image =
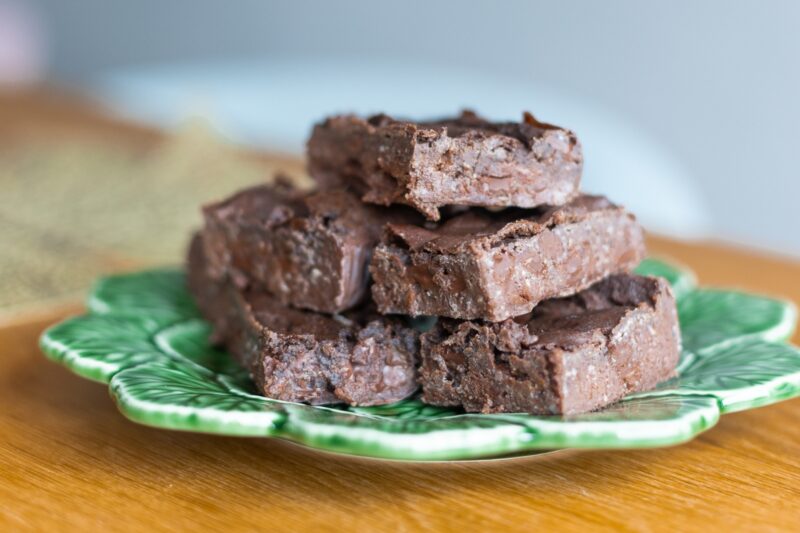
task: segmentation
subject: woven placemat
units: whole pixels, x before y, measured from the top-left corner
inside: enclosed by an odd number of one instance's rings
[[[220,198],[241,187],[271,179],[276,171],[284,171],[301,182],[305,180],[300,162],[279,168],[267,159],[249,157],[221,142],[203,124],[190,124],[155,148],[145,150],[108,139],[51,140],[0,149],[0,325],[50,306],[79,300],[95,278],[101,274],[149,266],[180,263],[190,232],[201,224],[199,206],[208,201]]]

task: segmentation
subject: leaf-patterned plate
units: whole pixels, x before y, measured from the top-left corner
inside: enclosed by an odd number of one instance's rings
[[[481,415],[427,405],[415,398],[381,407],[317,407],[268,399],[256,394],[248,375],[223,352],[208,345],[210,326],[200,316],[184,286],[183,273],[175,268],[107,277],[97,282],[88,300],[89,313],[65,321],[48,329],[40,339],[45,354],[83,377],[108,384],[114,401],[125,416],[140,423],[163,428],[231,435],[283,438],[321,450],[388,459],[415,460],[460,460],[535,453],[562,448],[633,448],[672,445],[684,442],[713,426],[721,414],[760,406],[800,395],[800,349],[785,343],[794,329],[797,311],[789,302],[739,292],[696,288],[693,274],[663,262],[648,258],[637,270],[641,274],[662,276],[669,280],[677,294],[684,349],[677,377],[648,392],[633,395],[603,410],[575,416]]]

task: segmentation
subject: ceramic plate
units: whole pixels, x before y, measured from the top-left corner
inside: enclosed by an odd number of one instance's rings
[[[684,347],[677,377],[646,393],[633,395],[601,411],[576,416],[478,415],[423,404],[416,398],[381,407],[316,407],[267,399],[255,394],[248,375],[225,354],[207,344],[211,326],[201,318],[184,285],[184,273],[176,268],[105,277],[97,282],[88,299],[89,314],[67,320],[48,329],[41,338],[41,347],[47,356],[86,378],[108,384],[112,397],[123,414],[136,422],[168,429],[242,436],[279,437],[322,450],[378,458],[422,461],[476,459],[565,448],[637,448],[672,445],[685,442],[713,426],[722,414],[757,407],[800,395],[800,349],[785,343],[795,329],[796,309],[788,302],[740,292],[696,287],[692,273],[649,258],[639,266],[638,273],[662,276],[671,282],[677,297]]]

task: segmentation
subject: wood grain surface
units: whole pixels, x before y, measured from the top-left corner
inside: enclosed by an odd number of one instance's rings
[[[0,531],[28,530],[176,530],[379,531],[508,529],[660,531],[664,530],[797,531],[800,514],[800,399],[723,417],[717,426],[686,445],[665,449],[601,452],[568,451],[537,458],[450,464],[417,464],[374,461],[319,453],[276,440],[220,437],[158,430],[137,425],[122,418],[109,398],[106,387],[86,381],[45,360],[35,344],[43,327],[80,306],[41,311],[36,319],[0,330]],[[737,287],[800,300],[800,265],[789,260],[758,255],[710,243],[689,244],[651,237],[651,250],[691,266],[705,284]],[[101,122],[103,134],[127,135],[125,127]],[[34,115],[44,104],[30,96],[27,104]],[[81,128],[88,128],[80,113],[66,114]],[[148,138],[148,134],[137,133],[134,139]]]

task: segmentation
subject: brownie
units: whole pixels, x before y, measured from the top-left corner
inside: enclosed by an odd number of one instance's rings
[[[645,251],[643,231],[632,215],[603,197],[582,195],[563,206],[533,209],[508,209],[495,213],[474,207],[437,225],[388,224],[382,243],[375,250],[370,266],[373,279],[372,294],[380,312],[498,321],[527,313],[542,300],[573,294],[611,274],[631,270],[643,259]]]
[[[408,208],[400,207],[388,209],[363,204],[355,194],[344,189],[331,190],[319,193],[307,193],[294,189],[288,182],[280,181],[275,185],[262,185],[244,190],[221,202],[208,205],[203,208],[205,222],[204,233],[211,275],[218,280],[227,275],[240,289],[250,286],[270,292],[283,304],[328,313],[341,312],[359,303],[365,295],[368,281],[367,267],[371,253],[380,236],[383,224],[388,221],[410,221],[421,217]]]
[[[201,238],[195,237],[190,248],[188,264],[188,284],[201,312],[214,326],[214,340],[224,345],[235,359],[250,371],[259,391],[268,397],[281,400],[314,404],[346,403],[352,405],[379,405],[399,401],[411,395],[418,387],[415,380],[419,346],[418,333],[397,317],[380,317],[370,303],[340,315],[328,315],[288,307],[263,290],[239,287],[227,280],[211,278]]]
[[[526,112],[521,122],[495,123],[483,119],[468,110],[455,118],[419,123],[378,115],[365,119],[350,115],[332,117],[315,126],[308,144],[309,173],[324,186],[346,183],[362,191],[364,201],[384,205],[399,203],[412,206],[431,220],[439,220],[439,207],[448,205],[537,207],[544,204],[561,205],[578,193],[583,161],[581,145],[572,131],[538,121]]]
[[[663,279],[622,274],[611,276],[575,296],[543,302],[528,315],[497,323],[440,319],[432,330],[422,335],[420,380],[425,403],[444,406],[462,406],[466,411],[487,413],[518,412],[546,415],[567,415],[591,411],[608,405],[631,393],[649,390],[658,383],[674,376],[680,353],[680,334],[674,298],[667,282]]]

